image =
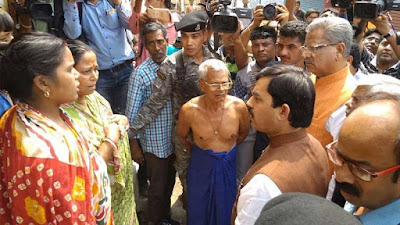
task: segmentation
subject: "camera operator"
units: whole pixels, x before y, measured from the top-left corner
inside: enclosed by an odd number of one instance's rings
[[[248,44],[249,44],[250,34],[253,30],[260,26],[264,19],[265,21],[266,19],[263,12],[264,6],[262,5],[257,5],[253,10],[253,20],[250,24],[242,33],[240,37],[244,46],[247,48]],[[276,21],[278,21],[280,26],[282,26],[288,22],[290,20],[297,20],[294,15],[289,13],[289,11],[285,5],[281,4],[278,4],[275,6],[278,13],[277,14],[273,19]]]
[[[222,56],[222,59],[226,64],[233,80],[235,80],[237,72],[247,66],[249,59],[247,52],[242,43],[240,39],[241,28],[241,24],[239,21],[237,29],[235,33],[218,33],[222,40],[222,44],[217,51],[218,54]]]
[[[367,69],[370,73],[380,73],[392,76],[400,80],[400,64],[399,60],[400,56],[400,47],[396,42],[397,37],[396,33],[392,28],[390,24],[388,15],[380,14],[379,16],[370,22],[374,24],[379,32],[383,34],[383,38],[379,44],[377,51],[376,56],[373,56],[373,54],[369,54],[369,57],[365,57],[367,49],[363,46],[361,46],[363,52],[361,53],[364,55],[363,59],[363,63],[366,65]]]

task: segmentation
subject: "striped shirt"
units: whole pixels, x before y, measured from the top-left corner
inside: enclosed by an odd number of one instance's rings
[[[172,108],[171,101],[168,100],[158,117],[147,125],[137,136],[130,135],[131,138],[139,138],[141,146],[144,152],[152,153],[153,154],[160,158],[166,158],[173,153],[173,147],[171,139],[172,125]],[[152,83],[157,77],[157,72],[160,67],[150,56],[149,58],[136,68],[130,79],[128,93],[126,115],[128,118],[130,123],[133,123],[140,109],[149,99],[152,91]]]

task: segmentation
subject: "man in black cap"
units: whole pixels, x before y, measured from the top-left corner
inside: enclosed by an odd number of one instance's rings
[[[141,108],[134,121],[130,123],[130,132],[135,135],[158,116],[167,101],[171,99],[172,103],[173,119],[173,132],[172,136],[173,140],[176,158],[175,168],[179,174],[183,189],[183,204],[186,209],[186,172],[188,165],[190,156],[190,152],[184,149],[177,137],[176,128],[176,122],[178,118],[178,113],[182,105],[192,98],[203,94],[199,87],[198,81],[199,77],[198,69],[200,64],[208,59],[215,58],[214,54],[210,52],[204,44],[207,40],[207,32],[206,27],[208,16],[206,12],[202,10],[189,13],[184,16],[180,22],[175,24],[177,31],[181,31],[181,41],[183,49],[166,58],[159,69],[157,79],[153,82],[152,93],[147,103]],[[132,154],[140,154],[140,150],[138,146],[131,145],[132,150]]]

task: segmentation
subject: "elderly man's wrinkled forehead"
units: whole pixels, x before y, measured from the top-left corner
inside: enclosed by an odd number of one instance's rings
[[[397,79],[390,76],[378,74],[372,74],[362,78],[358,81],[358,85],[351,97],[348,103],[346,104],[348,108],[347,111],[347,115],[348,115],[357,108],[366,103],[374,99],[377,93],[383,93],[391,95],[400,98],[400,80]]]

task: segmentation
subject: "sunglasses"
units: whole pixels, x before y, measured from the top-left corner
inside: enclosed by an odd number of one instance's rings
[[[342,166],[346,163],[347,164],[350,171],[354,176],[364,181],[369,182],[374,178],[382,175],[390,173],[396,171],[400,169],[400,165],[396,165],[390,168],[377,172],[372,172],[357,165],[356,163],[349,160],[344,159],[337,151],[334,147],[337,143],[337,141],[331,142],[333,143],[328,144],[326,148],[327,148],[328,155],[330,159],[333,163],[334,164],[338,166]]]

